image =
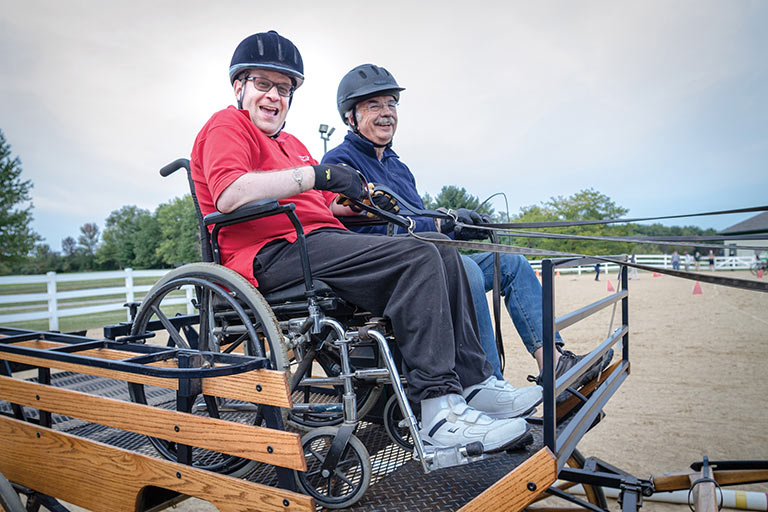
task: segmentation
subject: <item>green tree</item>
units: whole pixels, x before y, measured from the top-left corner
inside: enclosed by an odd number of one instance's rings
[[[165,264],[172,265],[197,261],[201,261],[198,221],[191,195],[187,194],[181,198],[175,198],[167,203],[160,205],[156,211],[156,217],[161,235],[161,241],[157,250],[157,254]]]
[[[136,234],[140,231],[145,219],[151,217],[151,213],[134,205],[128,205],[112,211],[105,221],[105,228],[102,237],[102,242],[96,254],[96,262],[103,268],[128,268],[134,266],[136,255]],[[156,242],[153,243],[152,251],[156,246]]]
[[[4,133],[0,129],[0,274],[10,273],[14,267],[24,262],[37,241],[41,240],[40,236],[32,230],[31,223],[33,219],[32,212],[33,207],[29,193],[33,183],[29,180],[21,180],[22,167],[19,157],[11,157],[11,147],[6,141]]]
[[[618,205],[607,196],[591,188],[582,190],[569,197],[558,196],[540,204],[522,207],[515,221],[520,222],[598,220],[612,218],[619,218],[625,216],[629,210]],[[597,241],[589,240],[516,237],[513,243],[517,245],[566,252],[596,255],[608,255],[634,252],[635,244],[623,242]],[[543,231],[551,233],[569,234],[585,236],[626,236],[630,233],[628,225],[592,225],[561,228],[550,228],[532,231]]]
[[[78,237],[78,248],[82,255],[80,267],[80,270],[93,270],[95,267],[95,257],[99,242],[100,235],[98,226],[94,223],[87,223],[80,227],[80,234]]]
[[[484,204],[478,209],[480,202],[478,198],[468,193],[465,188],[461,187],[452,186],[443,186],[439,194],[433,199],[429,194],[425,194],[422,198],[426,208],[433,209],[440,207],[453,209],[464,208],[476,210],[480,213],[493,216],[494,212],[493,208],[487,203]]]

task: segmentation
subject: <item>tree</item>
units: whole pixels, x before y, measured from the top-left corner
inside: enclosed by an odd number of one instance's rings
[[[133,267],[136,256],[136,233],[140,231],[143,219],[151,216],[150,212],[134,205],[124,206],[117,210],[112,211],[105,221],[105,227],[102,239],[102,243],[97,253],[97,261],[103,268],[124,268]]]
[[[493,216],[494,212],[493,208],[487,203],[484,204],[478,209],[480,202],[478,198],[468,193],[464,187],[460,188],[452,185],[450,186],[443,186],[439,194],[433,200],[429,194],[425,194],[422,198],[426,208],[431,209],[435,209],[441,207],[453,209],[464,208],[476,210],[480,213]]]
[[[569,197],[558,196],[540,204],[522,207],[515,221],[522,222],[597,220],[624,217],[629,210],[617,205],[607,196],[591,188],[582,190]],[[556,239],[516,237],[513,244],[524,246],[564,252],[597,255],[604,255],[630,253],[635,250],[635,243],[568,239]],[[585,236],[626,236],[630,233],[628,225],[594,225],[536,230],[552,233],[562,233]]]
[[[33,183],[29,180],[21,180],[22,167],[19,157],[11,158],[11,147],[6,141],[4,133],[0,129],[0,273],[10,273],[13,267],[25,261],[37,241],[41,240],[40,236],[32,230],[31,223],[33,219],[32,212],[33,207],[29,193]]]
[[[157,254],[165,264],[172,265],[190,262],[200,261],[201,257],[197,216],[191,195],[187,194],[181,198],[176,198],[159,206],[156,212],[156,216],[162,239],[157,250]]]

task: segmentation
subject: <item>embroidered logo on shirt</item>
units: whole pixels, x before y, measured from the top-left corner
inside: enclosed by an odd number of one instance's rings
[[[307,162],[310,160],[310,156],[306,155],[300,155],[299,158],[302,162]]]
[[[330,169],[326,169],[326,180],[330,181],[331,177],[331,171]]]

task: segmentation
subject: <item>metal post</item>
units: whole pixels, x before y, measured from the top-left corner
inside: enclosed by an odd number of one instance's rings
[[[622,326],[629,326],[629,306],[628,302],[629,298],[629,293],[622,300]],[[629,361],[629,332],[628,328],[622,339],[622,350],[623,352],[622,357],[624,361]],[[623,265],[621,275],[621,289],[628,291],[628,267]]]
[[[543,443],[556,455],[556,421],[555,400],[556,386],[555,373],[554,320],[555,316],[554,305],[554,267],[551,259],[543,259],[541,269],[542,284],[543,356],[542,380],[543,394]]]

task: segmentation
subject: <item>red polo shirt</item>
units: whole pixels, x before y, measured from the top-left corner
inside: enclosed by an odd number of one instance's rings
[[[191,170],[200,207],[203,215],[216,211],[215,205],[221,193],[244,173],[293,168],[317,163],[303,144],[293,136],[284,132],[274,139],[267,136],[252,123],[247,110],[240,110],[230,106],[212,116],[199,133],[195,141],[191,155]],[[222,228],[218,234],[223,264],[244,276],[256,286],[257,282],[253,275],[253,259],[260,249],[270,241],[282,238],[292,243],[296,241],[296,232],[286,215],[276,215]],[[279,201],[280,204],[295,203],[295,212],[307,233],[322,227],[345,228],[332,214],[328,207],[338,194],[326,191],[310,190]]]

